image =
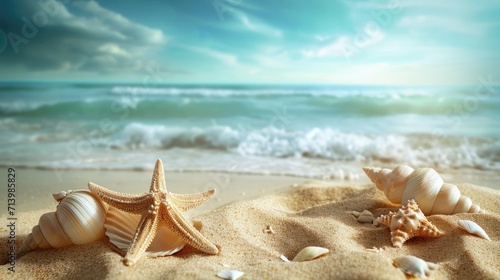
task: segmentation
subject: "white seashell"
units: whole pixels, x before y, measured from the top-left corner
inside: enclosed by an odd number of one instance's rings
[[[372,217],[368,216],[361,216],[359,217],[358,217],[357,221],[361,223],[372,223],[374,218],[372,215]]]
[[[431,262],[427,262],[421,259],[414,256],[408,255],[410,256],[404,256],[393,259],[393,265],[400,269],[405,273],[409,275],[425,278],[433,274],[435,270],[440,266]]]
[[[364,172],[379,189],[384,191],[385,196],[392,202],[396,204],[400,204],[413,198],[418,204],[425,215],[442,214],[448,215],[456,213],[483,213],[479,206],[472,203],[471,199],[462,195],[456,185],[445,183],[436,171],[430,168],[424,168],[414,169],[405,165],[400,165],[393,170],[368,167],[363,168]]]
[[[301,250],[292,261],[293,262],[297,262],[308,261],[316,259],[325,255],[329,253],[329,250],[326,248],[313,246],[309,246]]]
[[[351,214],[357,218],[358,217],[361,215],[361,212],[355,211],[350,211]]]
[[[369,211],[367,210],[362,211],[364,212],[352,211],[350,213],[356,217],[358,222],[363,223],[372,223],[374,219],[374,218],[373,214]]]
[[[290,262],[290,261],[286,256],[282,255],[280,255],[280,259],[284,261],[285,262]]]
[[[58,202],[59,202],[64,198],[70,193],[74,191],[70,190],[67,190],[69,191],[61,191],[57,193],[52,194],[53,198]]]
[[[141,216],[128,213],[119,210],[113,207],[109,207],[107,217],[104,226],[106,230],[106,236],[108,236],[111,243],[121,250],[125,252],[130,246],[141,218]],[[156,237],[149,246],[144,255],[155,257],[171,255],[181,250],[185,246],[186,242],[165,226],[157,228],[157,231]]]
[[[274,234],[274,231],[272,227],[273,226],[267,225],[265,229],[263,229],[263,233],[270,234]]]
[[[95,196],[89,190],[77,190],[75,191],[60,192],[53,195],[56,200],[60,202],[55,212],[46,213],[41,216],[39,220],[39,224],[33,227],[32,231],[24,241],[18,252],[19,256],[31,251],[40,249],[57,248],[94,242],[104,237],[104,223],[106,216],[106,206]]]
[[[491,241],[491,240],[485,231],[476,223],[472,221],[468,220],[458,220],[457,223],[459,226],[461,228],[470,233]]]
[[[217,275],[218,277],[223,279],[234,280],[239,278],[244,275],[244,272],[237,270],[228,270],[220,272]]]

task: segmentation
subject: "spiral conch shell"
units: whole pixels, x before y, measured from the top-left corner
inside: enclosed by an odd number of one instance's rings
[[[483,213],[479,206],[472,203],[471,199],[462,195],[456,185],[442,182],[444,181],[437,172],[430,168],[424,168],[414,169],[405,165],[400,165],[393,170],[369,167],[362,168],[372,182],[376,184],[377,188],[384,191],[385,196],[393,203],[398,204],[413,199],[417,202],[421,210],[425,215],[442,214],[448,215],[456,213]]]
[[[34,227],[19,249],[18,256],[34,250],[66,247],[66,246],[90,243],[104,237],[104,223],[106,216],[106,206],[95,196],[89,190],[78,190],[74,191],[60,192],[53,195],[59,203],[56,211],[43,214],[39,220],[39,224]]]

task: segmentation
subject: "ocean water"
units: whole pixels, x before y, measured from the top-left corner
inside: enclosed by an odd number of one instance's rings
[[[317,177],[337,177],[347,176],[343,167],[375,164],[391,165],[404,163],[416,166],[430,166],[442,168],[464,168],[500,170],[500,87],[379,87],[357,86],[297,86],[213,85],[144,87],[140,85],[123,85],[24,83],[2,83],[0,87],[0,151],[1,165],[55,169],[151,169],[157,157],[162,159],[167,170],[222,171],[267,174],[286,174]]]

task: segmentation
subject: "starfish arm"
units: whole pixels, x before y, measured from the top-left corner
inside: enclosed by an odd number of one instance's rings
[[[157,159],[153,173],[150,189],[151,192],[167,192],[165,178],[163,164],[161,160],[162,159]]]
[[[186,211],[194,208],[203,204],[214,196],[216,192],[216,189],[212,189],[205,192],[193,194],[178,194],[169,192],[170,198],[171,203],[177,208],[181,211]]]
[[[128,266],[133,265],[136,261],[140,259],[154,239],[156,235],[158,223],[158,214],[147,213],[142,217],[135,234],[132,243],[129,248],[123,260],[124,264]]]
[[[128,212],[134,214],[143,214],[153,202],[154,200],[149,193],[136,195],[126,194],[109,190],[103,187],[93,183],[89,181],[88,186],[89,190],[95,195],[102,199],[106,203],[120,210]]]
[[[173,231],[177,234],[189,244],[193,247],[199,250],[208,254],[218,254],[219,251],[218,248],[202,235],[197,229],[192,226],[192,223],[182,216],[182,214],[174,207],[172,207],[163,213],[166,213],[166,217],[163,218],[163,222]]]

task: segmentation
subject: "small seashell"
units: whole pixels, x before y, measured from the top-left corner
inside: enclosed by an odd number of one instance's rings
[[[290,261],[286,256],[282,255],[281,254],[280,259],[281,259],[285,262],[290,262]]]
[[[313,260],[323,256],[329,253],[329,250],[326,248],[313,246],[309,246],[301,250],[292,261],[294,262],[298,262],[307,261]]]
[[[491,241],[491,240],[485,231],[476,223],[472,221],[468,220],[458,220],[457,223],[459,226],[461,228],[470,233]]]
[[[367,210],[362,211],[364,212],[352,211],[350,213],[356,217],[358,222],[363,223],[372,223],[374,219],[374,218],[373,214],[369,211]]]
[[[225,270],[227,271],[222,271],[217,274],[218,277],[224,279],[231,280],[235,280],[239,278],[244,275],[244,272],[237,270]]]
[[[74,191],[71,190],[67,190],[69,191],[61,191],[57,193],[52,194],[53,198],[58,202],[62,202],[60,201],[72,192]]]
[[[369,216],[361,216],[359,217],[358,217],[357,221],[361,223],[372,223],[374,218]]]
[[[408,255],[409,256],[404,256],[393,259],[393,265],[401,270],[405,273],[409,275],[424,278],[433,274],[435,270],[440,266],[431,262],[427,262],[421,259],[414,256]]]
[[[269,225],[267,225],[265,229],[264,228],[263,232],[269,234],[274,234],[274,232],[273,228]]]

